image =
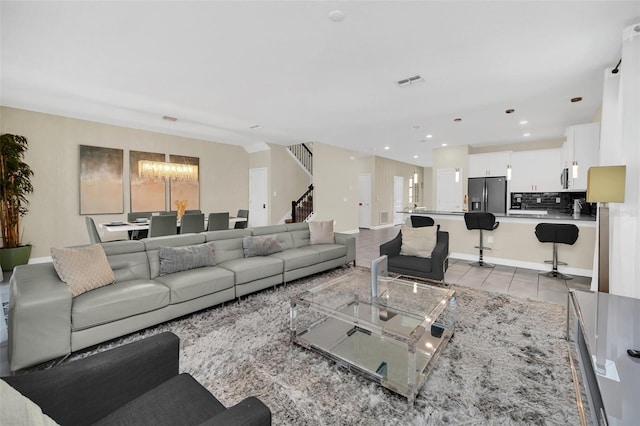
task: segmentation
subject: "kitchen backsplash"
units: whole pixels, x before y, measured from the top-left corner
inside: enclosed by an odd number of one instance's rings
[[[595,203],[586,203],[586,192],[550,192],[548,193],[511,193],[511,209],[528,210],[546,210],[550,212],[555,212],[572,214],[574,201],[576,199],[581,200],[581,214],[596,215]]]

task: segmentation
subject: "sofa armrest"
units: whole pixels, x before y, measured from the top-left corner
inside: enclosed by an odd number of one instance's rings
[[[271,410],[256,397],[248,397],[237,404],[229,408],[206,421],[200,424],[200,426],[271,426]]]
[[[380,245],[379,250],[380,256],[385,255],[389,257],[396,256],[400,254],[402,242],[402,235],[401,230],[395,238],[387,242]]]
[[[71,352],[71,322],[72,294],[67,284],[60,280],[54,268],[52,263],[43,263],[17,266],[10,280],[10,294],[8,330],[8,353],[11,372],[22,368],[67,355]]]
[[[432,252],[431,258],[432,260],[432,274],[443,277],[440,279],[444,279],[444,273],[446,272],[447,264],[446,260],[447,260],[449,253],[449,236],[448,232],[442,231],[437,231],[437,241],[436,246]]]
[[[58,423],[80,425],[93,423],[151,389],[178,374],[179,362],[179,340],[177,336],[168,332],[160,334],[45,370],[3,378],[11,386],[40,406],[43,411]]]
[[[338,233],[334,233],[335,243],[345,245],[347,248],[347,263],[352,262],[355,264],[356,258],[356,238],[353,234]]]

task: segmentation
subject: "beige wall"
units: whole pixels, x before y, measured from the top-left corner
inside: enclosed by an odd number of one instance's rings
[[[315,142],[313,147],[314,159],[314,208],[316,215],[314,220],[335,220],[334,228],[337,232],[350,231],[357,231],[359,218],[358,213],[358,171],[357,154],[351,151]]]
[[[406,163],[380,157],[375,157],[375,166],[372,187],[373,194],[372,201],[372,226],[376,226],[392,224],[394,215],[394,176],[400,176],[404,177],[404,206],[409,205],[409,179],[413,177],[414,172],[418,172],[418,180],[421,186],[421,188],[424,181],[423,168]],[[381,224],[380,215],[381,212],[388,212],[388,221]],[[420,198],[417,204],[422,206],[424,201]],[[419,191],[421,197],[423,191]]]
[[[423,170],[424,185],[423,188],[423,197],[420,206],[425,207],[430,210],[435,210],[436,206],[433,201],[434,200],[433,187],[433,167],[425,167]]]
[[[271,151],[271,185],[269,195],[271,202],[271,218],[270,223],[274,224],[280,223],[285,216],[290,216],[292,201],[297,200],[300,196],[306,192],[311,182],[311,178],[289,153],[287,146],[269,144]]]
[[[2,133],[13,133],[25,136],[30,144],[26,156],[26,161],[34,171],[33,183],[35,191],[29,198],[30,210],[24,219],[24,242],[33,244],[32,257],[47,257],[51,247],[75,245],[89,243],[84,217],[79,215],[79,144],[124,149],[124,214],[94,215],[95,222],[106,222],[126,219],[126,214],[130,209],[128,166],[128,150],[144,151],[200,157],[200,208],[203,212],[228,211],[235,214],[239,208],[248,208],[248,180],[249,154],[241,147],[97,123],[58,116],[2,107],[0,111],[0,129]]]

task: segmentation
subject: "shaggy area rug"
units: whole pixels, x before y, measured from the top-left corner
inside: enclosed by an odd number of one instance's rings
[[[457,318],[455,335],[445,349],[416,399],[414,407],[410,410],[405,399],[340,367],[321,356],[291,343],[288,325],[290,296],[344,273],[369,274],[369,269],[344,267],[326,273],[303,279],[232,302],[142,331],[74,355],[70,360],[167,330],[174,332],[181,338],[180,370],[191,374],[224,404],[230,406],[251,395],[257,396],[272,410],[274,425],[430,425],[539,424],[580,425],[568,357],[568,345],[564,339],[565,307],[457,286],[450,286],[457,291]]]

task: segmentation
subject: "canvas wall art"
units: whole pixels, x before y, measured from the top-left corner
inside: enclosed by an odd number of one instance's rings
[[[135,151],[129,151],[130,165],[130,192],[131,212],[163,211],[167,209],[166,204],[166,184],[165,180],[158,180],[146,179],[139,176],[138,171],[138,161],[145,160],[165,162],[165,154],[161,153],[154,153]]]
[[[199,188],[199,173],[198,175],[198,180],[192,181],[171,181],[170,188],[171,210],[176,210],[176,200],[187,200],[187,210],[200,209]],[[193,157],[174,155],[170,155],[170,162],[173,163],[194,165],[199,167],[199,157]]]
[[[123,165],[123,149],[118,149],[80,145],[80,214],[111,214],[124,213]]]

